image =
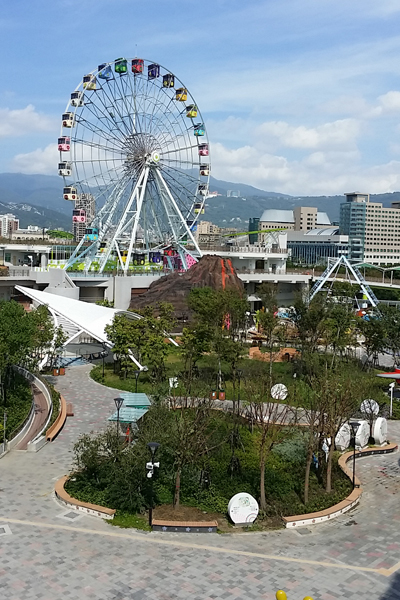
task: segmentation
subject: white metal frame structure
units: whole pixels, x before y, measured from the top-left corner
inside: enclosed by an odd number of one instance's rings
[[[329,258],[327,267],[323,274],[318,278],[311,290],[309,300],[311,301],[323,288],[327,281],[334,279],[342,279],[342,275],[338,275],[339,267],[344,266],[346,270],[345,280],[352,284],[358,284],[371,305],[376,308],[379,302],[371,288],[366,282],[363,276],[356,265],[352,265],[346,257],[343,255],[337,259]]]
[[[53,319],[55,327],[61,326],[68,337],[64,346],[74,342],[81,334],[85,334],[111,349],[112,345],[108,339],[105,330],[106,325],[112,324],[115,315],[120,314],[125,314],[128,318],[136,320],[142,317],[130,311],[124,311],[116,309],[88,303],[62,296],[57,295],[17,285],[15,288],[20,292],[31,299],[37,305],[46,305]],[[140,371],[143,367],[131,353],[130,357]],[[41,360],[40,369],[47,363],[47,356]]]
[[[144,59],[138,72],[137,59],[119,59],[100,66],[85,77],[72,94],[62,119],[61,138],[70,137],[69,144],[59,143],[60,157],[59,172],[63,177],[65,187],[74,187],[77,194],[90,194],[95,197],[97,214],[92,222],[86,225],[96,231],[84,237],[67,264],[67,268],[78,262],[84,265],[85,270],[104,271],[114,265],[126,273],[138,261],[149,260],[150,252],[163,254],[165,250],[172,249],[179,258],[183,269],[188,269],[188,255],[197,260],[202,255],[193,234],[198,219],[204,208],[209,189],[210,165],[207,135],[201,114],[193,97],[179,79],[163,67]],[[64,163],[68,163],[68,170],[60,168]],[[70,195],[64,194],[65,199],[72,199]]]

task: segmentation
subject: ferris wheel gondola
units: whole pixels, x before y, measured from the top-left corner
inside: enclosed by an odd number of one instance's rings
[[[59,173],[64,177],[65,197],[71,201],[74,194],[89,194],[95,201],[97,214],[88,227],[96,229],[96,239],[84,237],[67,266],[77,262],[84,263],[84,268],[100,270],[118,267],[126,272],[134,266],[132,257],[138,254],[145,255],[149,261],[150,252],[166,256],[166,263],[169,268],[174,268],[173,256],[178,256],[180,268],[185,269],[202,255],[193,234],[198,217],[203,214],[209,187],[210,168],[209,151],[206,129],[196,102],[188,90],[176,76],[160,65],[143,59],[120,58],[112,62],[102,64],[94,71],[84,76],[82,82],[74,91],[62,117],[62,126],[58,146],[60,153]],[[172,248],[175,254],[165,254],[164,250]],[[94,242],[88,247],[84,244],[89,241]]]

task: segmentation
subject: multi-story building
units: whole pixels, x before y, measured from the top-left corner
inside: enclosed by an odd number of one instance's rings
[[[338,258],[342,255],[347,256],[349,251],[349,237],[346,235],[339,235],[339,228],[330,227],[326,228],[315,229],[308,231],[290,231],[287,235],[287,245],[289,253],[289,257],[292,263],[306,266],[323,265],[327,264],[329,258]]]
[[[379,265],[400,263],[400,202],[393,202],[390,208],[383,207],[382,203],[371,202],[369,194],[357,192],[345,193],[346,201],[340,205],[340,233],[349,236],[349,258],[362,262],[366,262]]]
[[[0,236],[6,238],[11,238],[12,232],[19,229],[19,220],[12,214],[8,213],[0,216]]]
[[[295,210],[268,209],[264,211],[259,221],[260,229],[266,229],[279,228],[286,229],[290,231],[309,231],[318,227],[333,227],[327,213],[318,211],[317,207],[295,207]]]
[[[94,218],[95,214],[95,199],[93,195],[89,194],[80,194],[77,200],[75,200],[75,207],[73,211],[73,232],[75,241],[79,243],[84,236],[86,228]]]

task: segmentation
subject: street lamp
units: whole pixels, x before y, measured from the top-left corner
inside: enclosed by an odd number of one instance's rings
[[[239,415],[240,407],[240,391],[241,379],[243,374],[243,370],[239,369],[237,369],[238,383],[238,413]]]
[[[149,449],[151,456],[151,461],[146,463],[146,469],[148,470],[147,477],[151,479],[150,496],[149,519],[149,526],[152,526],[153,502],[153,483],[154,467],[159,468],[160,462],[154,462],[155,455],[158,448],[159,448],[160,444],[156,442],[150,442],[146,445]]]
[[[356,446],[356,436],[360,423],[355,421],[354,422],[350,422],[350,426],[352,431],[353,437],[354,446],[353,457],[353,491],[355,488],[355,466]]]
[[[138,384],[138,380],[140,373],[140,371],[138,370],[134,372],[135,377],[136,381],[135,386],[135,393],[137,393]]]
[[[120,410],[124,400],[121,398],[119,397],[114,399],[115,404],[117,411],[117,431],[119,434],[119,420]]]
[[[391,382],[393,383],[389,384],[390,392],[390,417],[392,417],[393,407],[393,391],[395,386],[395,382]]]

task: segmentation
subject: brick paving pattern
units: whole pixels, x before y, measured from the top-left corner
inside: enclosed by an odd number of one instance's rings
[[[68,368],[66,377],[57,378],[57,387],[74,407],[75,417],[69,419],[56,441],[47,445],[37,454],[14,450],[0,461],[0,598],[11,600],[97,599],[102,600],[209,600],[258,599],[273,600],[277,589],[285,589],[289,600],[301,600],[308,594],[315,600],[353,599],[362,600],[400,600],[400,477],[399,454],[363,458],[356,463],[357,472],[363,483],[364,495],[358,508],[329,523],[294,531],[279,530],[266,533],[221,535],[149,533],[120,529],[92,517],[68,518],[69,511],[57,504],[52,495],[55,481],[70,470],[73,444],[82,432],[97,430],[105,425],[107,417],[115,411],[114,399],[119,391],[102,387],[88,379],[89,367]],[[390,441],[400,442],[400,422],[389,423]]]

